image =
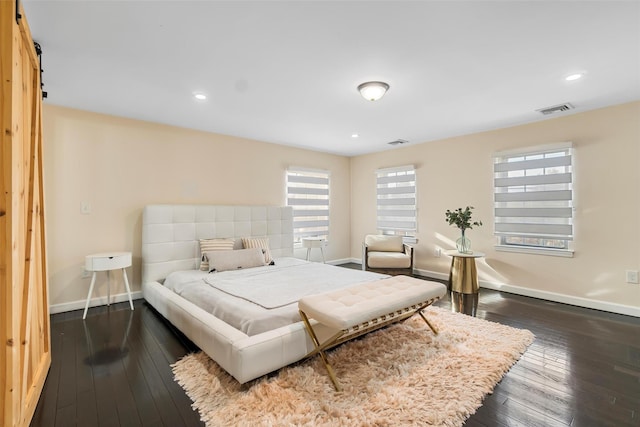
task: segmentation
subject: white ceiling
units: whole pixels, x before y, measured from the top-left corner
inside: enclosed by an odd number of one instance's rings
[[[98,1],[22,0],[33,37],[42,47],[43,80],[48,96],[46,103],[351,156],[393,148],[386,143],[403,138],[412,144],[547,119],[535,110],[568,102],[577,107],[564,115],[640,99],[640,1],[152,1]],[[365,101],[356,90],[357,84],[370,80],[383,80],[392,86],[382,101]],[[584,78],[569,83],[563,78],[574,72],[585,72]],[[208,94],[207,101],[196,101],[192,95],[197,91]]]

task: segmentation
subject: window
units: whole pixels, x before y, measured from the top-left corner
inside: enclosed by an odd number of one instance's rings
[[[410,165],[394,168],[377,170],[377,228],[382,234],[399,235],[406,237],[415,237],[417,228],[416,211],[416,178],[414,166]]]
[[[287,205],[293,207],[294,242],[299,242],[304,237],[319,237],[328,238],[329,230],[329,171],[298,169],[288,169],[287,174]]]
[[[571,256],[572,252],[570,244],[573,239],[573,190],[572,143],[562,143],[554,145],[532,148],[525,151],[496,153],[494,157],[495,231],[498,241],[497,250],[510,250]]]

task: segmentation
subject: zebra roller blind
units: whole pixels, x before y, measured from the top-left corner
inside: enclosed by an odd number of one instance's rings
[[[398,235],[410,237],[414,237],[417,229],[416,212],[416,177],[414,165],[408,165],[399,167],[386,169],[380,169],[376,171],[377,179],[376,191],[377,197],[377,227],[380,233]]]
[[[494,190],[495,212],[495,233],[498,237],[498,246],[527,247],[540,249],[569,250],[569,243],[573,238],[573,189],[572,144],[567,142],[514,152],[503,152],[494,154]]]
[[[329,189],[330,177],[328,171],[297,168],[289,168],[287,172],[287,205],[293,208],[294,241],[298,243],[302,237],[322,237],[328,239],[329,231]]]

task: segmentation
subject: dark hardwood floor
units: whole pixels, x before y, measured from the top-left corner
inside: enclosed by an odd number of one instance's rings
[[[520,360],[506,375],[476,413],[468,419],[465,426],[640,426],[640,319],[482,289],[476,313],[477,317],[532,331],[537,338]],[[31,426],[203,426],[190,406],[190,400],[173,380],[170,364],[197,348],[185,338],[142,300],[137,300],[134,312],[124,303],[90,309],[87,319],[83,322],[81,310],[51,316],[52,365]],[[435,305],[449,309],[452,303],[448,297]]]

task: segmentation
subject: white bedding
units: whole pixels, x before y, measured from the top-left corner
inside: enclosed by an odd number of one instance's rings
[[[317,263],[313,263],[294,258],[277,258],[274,266],[257,267],[249,269],[211,273],[196,270],[178,271],[167,276],[164,286],[237,329],[251,336],[301,321],[296,302],[303,296],[315,294],[368,281],[380,279],[388,276],[381,274]]]

